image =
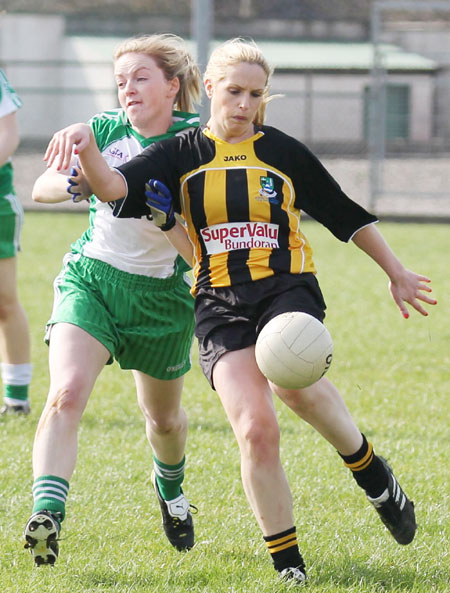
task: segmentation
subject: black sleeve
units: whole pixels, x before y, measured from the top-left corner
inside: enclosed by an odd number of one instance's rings
[[[128,192],[124,198],[115,202],[113,212],[114,216],[121,218],[138,218],[150,215],[150,210],[146,204],[145,185],[149,179],[157,179],[168,187],[173,197],[175,210],[179,213],[179,182],[175,168],[176,159],[174,160],[173,150],[167,150],[161,142],[148,147],[141,153],[126,163],[118,167],[117,171],[122,174],[127,184]]]
[[[341,241],[348,242],[356,231],[369,224],[377,222],[377,218],[347,196],[342,190],[339,185],[313,153],[307,147],[297,142],[297,149],[293,151],[296,155],[295,163],[292,164],[294,172],[293,178],[296,195],[295,200],[295,206],[303,211],[326,227]]]

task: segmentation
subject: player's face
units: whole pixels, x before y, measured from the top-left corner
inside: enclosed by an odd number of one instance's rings
[[[145,136],[151,136],[164,133],[167,129],[172,119],[173,104],[179,88],[178,77],[168,82],[163,71],[157,66],[156,62],[152,57],[142,53],[129,52],[119,57],[114,64],[114,73],[117,86],[119,103],[125,111],[132,125],[137,131]]]
[[[264,91],[267,81],[267,77],[262,67],[256,64],[244,62],[239,64],[227,66],[225,77],[215,82],[205,81],[206,92],[211,101],[211,117],[208,125],[213,133],[224,140],[235,143],[250,137],[254,134],[253,123],[257,112],[263,98]]]

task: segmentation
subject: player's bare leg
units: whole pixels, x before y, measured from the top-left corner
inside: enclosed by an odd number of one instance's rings
[[[29,548],[37,565],[54,564],[59,552],[58,539],[62,521],[65,514],[65,502],[68,492],[70,479],[76,464],[79,423],[96,379],[109,358],[109,352],[103,345],[82,329],[74,325],[66,323],[58,323],[52,328],[49,349],[50,387],[47,401],[37,427],[33,451],[33,459],[34,483],[33,487],[34,501],[33,513],[27,523],[24,532],[27,548]]]
[[[147,437],[154,453],[157,458],[164,463],[172,465],[180,462],[184,456],[187,436],[187,419],[185,411],[181,406],[181,401],[184,377],[168,381],[159,380],[137,371],[133,371],[137,390],[138,402],[145,419]]]
[[[19,300],[17,286],[17,257],[0,259],[0,360],[4,365],[8,365],[8,374],[14,374],[14,369],[26,369],[26,381],[19,381],[27,391],[29,381],[31,377],[30,344],[29,326],[26,314]],[[19,395],[13,391],[18,382],[13,379],[13,385],[6,390],[4,375],[3,379],[5,399],[2,414],[11,410],[29,412],[28,393]],[[19,392],[20,388],[15,390]]]
[[[0,357],[3,362],[14,364],[19,364],[30,362],[30,342],[27,317],[24,310],[19,301],[17,286],[17,257],[0,259],[0,277],[2,280],[0,284]]]
[[[272,385],[273,390],[287,406],[294,411],[297,415],[310,424],[343,455],[350,455],[359,449],[362,443],[362,436],[338,390],[327,378],[323,377],[316,383],[300,390],[288,390]]]
[[[214,385],[220,398],[237,440],[241,455],[241,472],[244,489],[250,505],[262,532],[276,569],[283,577],[304,580],[305,576],[303,560],[299,552],[295,532],[291,492],[281,463],[279,450],[280,432],[269,385],[257,366],[253,346],[238,351],[228,352],[221,357],[214,366],[213,375]]]
[[[310,424],[336,448],[357,482],[365,491],[368,499],[374,506],[383,522],[397,542],[404,545],[413,541],[417,525],[415,520],[414,505],[408,498],[397,481],[388,463],[382,458],[375,455],[372,446],[360,432],[349,412],[342,397],[336,387],[324,377],[311,386],[300,390],[286,390],[273,386],[274,390],[285,403],[299,416]]]
[[[108,350],[92,336],[77,326],[67,323],[58,323],[52,328],[49,349],[50,387],[47,401],[38,424],[33,449],[33,469],[35,478],[44,474],[57,475],[67,480],[71,478],[76,462],[78,440],[77,436],[79,423],[96,380],[110,356]]]
[[[257,367],[252,346],[238,351],[228,352],[221,357],[215,365],[213,373],[214,384],[233,430],[241,452],[241,471],[245,492],[260,527],[265,535],[285,530],[293,525],[292,500],[288,484],[280,461],[279,450],[280,432],[275,412],[272,395],[268,383]]]
[[[184,381],[183,377],[171,380],[160,380],[138,371],[133,371],[137,390],[138,402],[145,419],[147,437],[153,451],[154,463],[154,469],[152,480],[160,506],[163,520],[164,531],[171,544],[180,551],[190,550],[194,544],[194,526],[190,510],[195,509],[188,501],[181,488],[181,484],[184,478],[185,451],[188,425],[185,411],[181,406],[181,400]]]

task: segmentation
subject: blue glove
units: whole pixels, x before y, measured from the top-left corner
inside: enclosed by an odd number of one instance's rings
[[[145,185],[146,204],[150,208],[154,223],[163,231],[167,231],[174,227],[176,222],[174,212],[173,200],[170,191],[164,184],[159,181],[151,178]]]
[[[71,196],[73,202],[78,203],[84,200],[88,200],[92,193],[86,189],[90,189],[86,181],[80,174],[81,169],[78,162],[71,170],[70,175],[67,179],[68,185],[66,190]]]
[[[70,173],[71,177],[68,177],[67,180],[69,184],[66,191],[70,194],[74,203],[78,203],[78,202],[82,201],[81,193],[78,193],[74,191],[74,186],[78,186],[78,182],[74,180],[73,181],[73,177],[77,176],[77,172],[75,168],[72,168]]]

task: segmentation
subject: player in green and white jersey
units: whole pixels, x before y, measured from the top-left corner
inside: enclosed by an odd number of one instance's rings
[[[14,413],[27,414],[30,410],[28,395],[28,389],[32,373],[32,366],[30,360],[30,342],[28,322],[25,312],[19,300],[17,290],[17,253],[20,247],[20,237],[23,221],[23,208],[13,189],[13,173],[11,157],[19,145],[19,135],[16,117],[16,112],[22,105],[20,98],[9,84],[2,70],[0,70],[0,279],[0,346],[1,376],[3,387],[3,403],[0,414]]]
[[[76,463],[78,425],[96,380],[103,367],[116,359],[122,368],[131,370],[135,380],[138,402],[146,422],[146,433],[153,452],[153,483],[161,509],[165,533],[173,546],[180,550],[190,549],[195,541],[190,505],[181,488],[184,476],[187,421],[181,402],[184,375],[190,368],[190,354],[193,332],[193,302],[186,273],[188,267],[158,229],[145,217],[123,221],[113,216],[111,207],[92,196],[74,156],[72,165],[83,193],[76,193],[66,178],[69,172],[50,168],[39,177],[33,189],[33,200],[44,202],[90,199],[89,228],[72,246],[54,283],[55,294],[53,311],[47,326],[46,339],[49,345],[50,387],[47,401],[37,429],[33,452],[33,512],[25,527],[26,547],[30,548],[36,564],[53,564],[58,556],[58,539],[71,477]],[[175,135],[198,124],[198,115],[192,113],[194,102],[199,100],[201,84],[200,74],[181,38],[171,35],[153,35],[129,39],[119,45],[114,56],[114,69],[120,108],[96,115],[89,122],[100,150],[110,167],[126,162],[152,143]]]

